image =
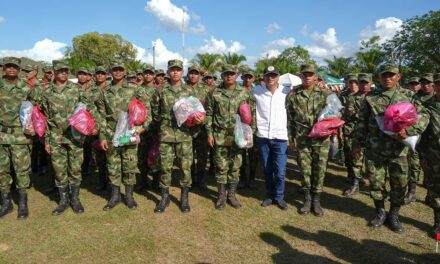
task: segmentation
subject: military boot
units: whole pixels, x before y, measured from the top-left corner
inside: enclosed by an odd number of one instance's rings
[[[314,193],[313,196],[312,203],[313,201],[312,206],[313,212],[315,216],[322,217],[324,213],[324,212],[320,204],[320,194],[322,193]]]
[[[312,198],[311,197],[310,190],[308,189],[304,189],[304,204],[302,208],[300,208],[299,213],[302,214],[309,214],[311,210],[311,202]]]
[[[103,209],[104,211],[108,211],[112,209],[121,202],[121,200],[120,187],[118,186],[112,185],[111,188],[112,191],[110,200],[108,202],[104,208]]]
[[[381,227],[385,222],[386,220],[386,214],[383,200],[374,200],[375,207],[376,209],[376,213],[375,218],[370,221],[370,225],[375,228]]]
[[[155,213],[163,213],[170,203],[169,192],[169,188],[167,187],[162,187],[161,192],[161,199],[159,202],[156,206],[154,210]]]
[[[439,234],[440,232],[440,208],[434,208],[434,232],[435,234]]]
[[[219,183],[217,184],[218,190],[218,197],[216,203],[215,208],[219,210],[223,210],[226,204],[226,185],[224,184]]]
[[[20,219],[24,219],[28,218],[29,213],[28,206],[27,191],[22,189],[20,189],[19,192],[18,212],[17,218]]]
[[[59,194],[60,200],[57,208],[52,211],[52,215],[56,216],[62,214],[69,206],[68,187],[61,187],[57,190],[59,190]]]
[[[241,205],[236,198],[237,183],[230,183],[229,186],[228,191],[227,198],[231,206],[237,209],[241,208]]]
[[[397,233],[401,233],[403,232],[403,228],[398,218],[399,215],[400,205],[394,204],[392,202],[387,220],[388,224],[391,230]]]
[[[189,187],[185,186],[184,186],[182,187],[181,188],[181,201],[180,210],[184,213],[190,212],[189,197]]]
[[[80,214],[84,212],[84,208],[80,201],[79,197],[80,187],[78,186],[70,186],[71,190],[70,204],[72,209],[75,214]]]
[[[129,209],[135,209],[137,208],[137,204],[135,200],[134,201],[133,192],[133,185],[125,185],[125,194],[126,204]]]
[[[345,189],[344,196],[348,197],[353,195],[357,193],[358,193],[359,189],[359,179],[355,178],[354,177],[351,187],[346,190]]]
[[[11,212],[12,212],[13,208],[12,199],[11,201],[11,196],[10,192],[1,192],[2,201],[2,205],[0,211],[0,218],[1,218],[7,214]]]
[[[408,194],[407,192],[405,199],[404,197],[404,202],[406,205],[416,201],[416,189],[417,183],[412,181],[411,181],[408,186]]]

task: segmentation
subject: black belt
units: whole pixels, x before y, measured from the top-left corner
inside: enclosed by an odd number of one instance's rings
[[[13,134],[15,131],[15,129],[11,127],[8,127],[0,126],[0,130],[2,133]]]

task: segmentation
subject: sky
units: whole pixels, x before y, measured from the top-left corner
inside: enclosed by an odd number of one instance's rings
[[[27,57],[48,62],[62,57],[66,47],[71,45],[73,37],[89,32],[118,34],[135,45],[138,52],[138,59],[147,63],[152,63],[152,46],[155,45],[157,68],[164,68],[168,59],[192,59],[196,53],[222,53],[233,52],[246,55],[248,64],[252,66],[260,58],[278,56],[285,48],[295,45],[299,45],[307,49],[312,57],[322,63],[323,59],[335,56],[352,56],[358,49],[361,41],[378,34],[383,41],[392,38],[406,19],[440,9],[440,0],[310,0],[306,1],[284,0],[259,1],[255,0],[128,0],[124,1],[106,0],[81,0],[69,1],[47,0],[24,0],[20,1],[0,1],[0,57],[9,56]]]

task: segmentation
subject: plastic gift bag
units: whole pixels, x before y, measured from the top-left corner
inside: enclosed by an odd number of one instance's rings
[[[252,119],[251,109],[249,104],[247,102],[242,104],[241,104],[239,108],[239,112],[240,116],[242,122],[248,125],[251,125]]]
[[[343,120],[336,116],[336,117],[327,118],[323,120],[316,122],[309,133],[308,136],[312,138],[326,138],[333,135],[337,135],[338,131],[338,128],[342,127],[345,123]]]
[[[20,120],[22,125],[23,133],[31,136],[35,135],[35,132],[32,121],[33,106],[30,101],[24,101],[21,103],[20,110]]]
[[[159,156],[159,139],[156,137],[154,137],[153,140],[152,145],[149,151],[147,159],[147,165],[150,167],[154,166],[157,162],[157,160]]]
[[[205,115],[206,113],[204,108],[201,102],[197,98],[190,96],[191,97],[186,97],[179,100],[175,103],[173,107],[173,111],[177,121],[179,128],[184,122],[187,127],[191,127],[195,125],[195,118],[200,115]]]
[[[252,128],[248,125],[242,122],[240,116],[237,114],[235,114],[235,120],[236,120],[234,132],[235,140],[236,145],[240,148],[243,149],[248,149],[252,147],[253,145],[253,135]]]
[[[135,98],[129,105],[128,109],[130,124],[130,128],[135,127],[133,126],[138,126],[142,125],[143,122],[145,122],[147,113],[146,107],[137,99]]]
[[[78,131],[71,125],[70,128],[71,134],[74,140],[83,144],[85,142],[86,136],[82,134]],[[73,116],[78,113],[78,112],[82,110],[86,111],[86,105],[82,103],[79,103],[77,107],[75,109],[72,116]]]
[[[35,132],[39,137],[41,137],[45,134],[46,130],[46,118],[41,112],[41,111],[40,107],[33,107],[32,117],[32,121]]]
[[[333,117],[337,116],[339,117],[341,116],[340,111],[341,111],[343,107],[339,99],[336,94],[332,93],[326,99],[326,105],[323,109],[318,116],[318,121],[324,120],[324,119]]]
[[[389,131],[398,132],[410,126],[416,122],[418,118],[417,110],[414,105],[409,102],[402,102],[404,103],[399,103],[388,106],[384,113],[384,128]]]
[[[337,155],[339,152],[339,150],[338,139],[336,135],[332,135],[330,139],[330,147],[329,154],[332,159],[334,159]]]
[[[116,127],[115,133],[112,140],[114,147],[119,147],[129,145],[135,145],[139,143],[140,141],[139,132],[137,128],[138,127],[131,128],[130,130],[129,125],[129,120],[128,113],[126,112],[121,112],[119,116],[118,121]]]
[[[90,135],[93,131],[95,127],[95,122],[93,118],[89,112],[85,109],[87,107],[83,104],[81,102],[75,110],[74,113],[68,120],[68,121],[72,128],[81,134],[86,136]]]
[[[412,136],[408,136],[406,139],[402,140],[398,140],[407,146],[414,152],[416,151],[416,146],[419,141],[420,137],[420,135],[416,135]],[[396,132],[390,131],[386,129],[385,128],[384,120],[384,116],[379,115],[375,117],[377,123],[380,130],[386,134],[390,136],[392,136],[396,134]]]

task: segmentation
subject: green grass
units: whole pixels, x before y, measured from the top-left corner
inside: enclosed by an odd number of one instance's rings
[[[206,192],[195,191],[190,194],[191,214],[180,214],[177,203],[181,191],[175,187],[171,189],[171,195],[176,197],[164,214],[157,215],[152,212],[159,195],[149,191],[135,196],[140,208],[132,212],[121,204],[109,213],[102,210],[106,202],[106,195],[92,193],[94,178],[85,179],[80,196],[87,212],[81,215],[74,215],[70,209],[63,215],[56,217],[51,216],[51,210],[56,207],[56,195],[48,197],[40,191],[47,187],[47,179],[34,176],[34,186],[29,192],[30,218],[25,221],[16,221],[16,205],[13,212],[0,220],[0,263],[195,263],[424,263],[437,263],[440,259],[440,254],[434,254],[435,241],[429,234],[433,222],[432,210],[421,202],[426,194],[426,190],[419,187],[417,191],[417,202],[401,209],[401,220],[405,229],[404,234],[396,234],[385,227],[375,230],[367,226],[368,221],[374,214],[373,204],[368,195],[366,187],[362,187],[362,192],[353,198],[345,198],[341,194],[346,185],[344,168],[330,162],[322,199],[325,215],[322,219],[312,215],[302,216],[296,212],[302,203],[301,194],[297,192],[300,182],[296,164],[289,158],[288,177],[286,184],[286,199],[289,205],[289,211],[282,211],[275,207],[263,208],[259,205],[264,196],[264,183],[260,176],[258,180],[258,190],[244,190],[239,193],[239,199],[243,206],[239,211],[229,206],[223,211],[215,211],[213,201],[216,194],[214,180],[210,178],[210,189]]]

